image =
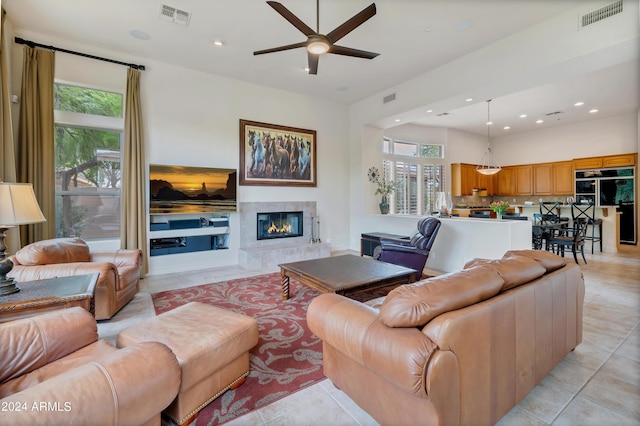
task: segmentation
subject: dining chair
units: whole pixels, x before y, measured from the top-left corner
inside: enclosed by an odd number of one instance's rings
[[[554,222],[560,222],[560,208],[561,202],[549,202],[539,201],[540,214],[542,217],[542,221]]]
[[[551,233],[547,240],[548,247],[557,254],[558,254],[564,257],[565,248],[570,246],[575,262],[578,263],[577,252],[579,249],[585,264],[588,264],[584,254],[585,235],[588,219],[584,218],[576,218],[573,222],[572,228],[565,229],[563,233],[558,235]]]
[[[595,205],[592,203],[585,204],[579,203],[572,203],[572,217],[574,221],[578,218],[583,218],[587,219],[587,227],[585,239],[591,241],[591,253],[594,254],[594,243],[598,240],[600,247],[600,252],[602,252],[602,226],[603,220],[599,218],[595,218]],[[599,231],[597,237],[595,234],[595,228],[598,227]],[[591,231],[589,234],[589,225],[591,227]]]

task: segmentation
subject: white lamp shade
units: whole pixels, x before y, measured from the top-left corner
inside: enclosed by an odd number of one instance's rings
[[[0,182],[0,226],[11,226],[36,223],[46,221],[35,197],[32,184],[28,183],[6,183]]]

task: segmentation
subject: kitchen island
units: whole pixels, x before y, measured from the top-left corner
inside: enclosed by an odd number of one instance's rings
[[[440,218],[442,223],[428,259],[427,268],[445,272],[452,272],[463,268],[465,263],[473,258],[500,259],[508,250],[532,249],[532,226],[530,221],[518,220],[509,220],[487,219],[453,217],[451,218]]]

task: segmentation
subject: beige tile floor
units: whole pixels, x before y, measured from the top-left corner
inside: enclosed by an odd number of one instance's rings
[[[571,353],[526,397],[499,422],[500,426],[519,425],[640,425],[640,253],[587,254],[588,265],[583,266],[586,287],[583,342]],[[336,389],[328,379],[233,421],[227,425],[378,425],[373,419],[356,405],[342,392]],[[272,272],[275,270],[249,271],[234,266],[174,274],[151,276],[141,280],[141,292],[120,312],[110,320],[99,322],[100,337],[113,339],[123,327],[154,315],[150,294],[160,291]]]

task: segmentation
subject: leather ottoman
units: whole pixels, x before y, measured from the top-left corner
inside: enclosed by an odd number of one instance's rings
[[[120,332],[117,338],[117,347],[125,347],[141,341],[156,341],[167,345],[175,354],[181,369],[181,384],[177,398],[162,412],[180,425],[191,423],[195,419],[202,408],[229,389],[235,389],[243,383],[249,372],[249,350],[258,343],[258,326],[254,318],[198,302],[192,302],[135,325]]]

